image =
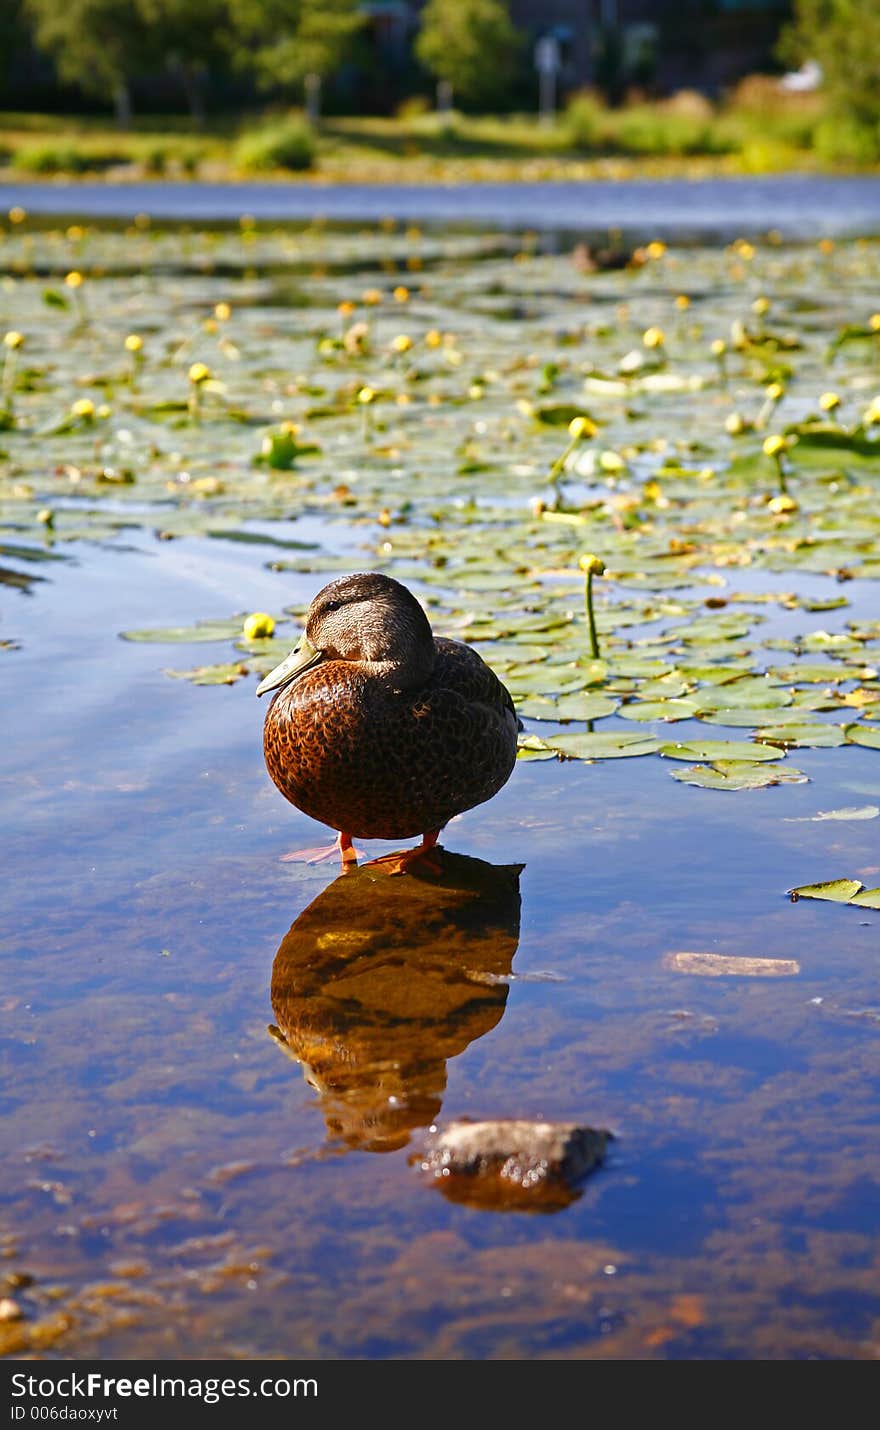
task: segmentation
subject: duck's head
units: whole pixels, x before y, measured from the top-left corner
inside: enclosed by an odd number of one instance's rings
[[[435,660],[434,642],[430,624],[415,597],[399,582],[379,572],[358,573],[329,582],[314,598],[308,612],[304,636],[296,647],[257,687],[257,696],[286,687],[324,660],[351,662],[375,676],[389,678],[400,688],[418,685],[429,676]]]

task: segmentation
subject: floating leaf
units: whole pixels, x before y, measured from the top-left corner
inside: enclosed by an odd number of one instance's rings
[[[757,789],[787,783],[806,783],[808,777],[801,771],[789,766],[769,765],[758,765],[744,761],[718,761],[710,765],[696,765],[683,769],[672,769],[669,774],[680,782],[703,788],[728,791]]]
[[[556,702],[559,720],[590,721],[612,715],[618,708],[618,702],[608,697],[598,694],[585,693],[581,694],[570,694],[563,696]]]
[[[635,721],[650,721],[654,720],[675,721],[694,717],[698,709],[698,704],[695,700],[686,698],[648,701],[635,701],[624,704],[618,712],[621,717]]]
[[[852,821],[872,819],[880,816],[880,806],[871,805],[856,807],[848,807],[827,811],[820,811],[811,816],[797,817],[789,817],[785,822],[818,822],[830,820]]]
[[[880,888],[864,889],[849,900],[850,904],[860,907],[864,907],[880,910]]]
[[[548,737],[545,742],[548,748],[555,750],[567,758],[587,760],[622,758],[652,754],[659,750],[659,740],[636,733],[596,733],[576,734],[572,733]]]
[[[788,891],[792,897],[847,903],[862,890],[863,886],[860,881],[851,879],[838,879],[820,883],[798,887]]]
[[[757,710],[751,707],[736,707],[728,709],[713,709],[706,711],[702,710],[698,711],[698,718],[706,723],[734,728],[755,728],[761,718],[766,718],[767,710]],[[773,711],[773,718],[784,725],[802,723],[803,712],[798,710],[780,709]]]
[[[768,746],[738,741],[704,741],[697,739],[688,742],[661,745],[659,752],[664,757],[678,760],[715,762],[720,761],[758,762],[778,760],[784,757],[784,752]]]
[[[842,727],[828,724],[796,724],[792,723],[760,728],[756,731],[756,738],[763,741],[794,747],[825,748],[837,747],[845,743],[845,735]]]
[[[844,727],[844,734],[847,742],[874,749],[880,749],[880,726],[851,724]]]
[[[188,671],[166,670],[162,673],[176,679],[184,679],[201,686],[218,685],[231,685],[248,674],[249,670],[247,665],[230,663],[199,667]]]
[[[245,613],[227,619],[207,620],[194,626],[178,626],[132,630],[119,633],[122,639],[138,642],[173,643],[207,643],[240,637]]]

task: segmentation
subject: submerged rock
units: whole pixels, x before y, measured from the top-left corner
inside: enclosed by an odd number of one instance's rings
[[[603,1161],[608,1142],[614,1139],[610,1132],[570,1123],[518,1120],[501,1120],[474,1122],[461,1120],[431,1134],[420,1157],[412,1159],[451,1199],[500,1210],[552,1211],[561,1209],[581,1194],[577,1184]]]

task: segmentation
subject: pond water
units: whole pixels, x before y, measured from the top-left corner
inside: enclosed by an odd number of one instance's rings
[[[377,222],[390,216],[402,221],[599,232],[615,227],[642,241],[657,237],[729,239],[777,230],[790,239],[875,233],[880,225],[880,178],[873,175],[834,176],[785,174],[750,178],[643,180],[615,180],[429,185],[162,182],[117,184],[78,182],[0,184],[0,210],[20,205],[32,213],[130,219],[145,211],[158,220],[208,223],[237,220],[242,213],[267,221],[311,221],[316,213],[331,221]]]
[[[787,894],[832,878],[880,885],[880,643],[876,283],[877,243],[658,250],[623,271],[600,272],[502,237],[324,229],[170,235],[159,230],[34,232],[24,223],[3,236],[3,322],[26,339],[7,370],[0,492],[3,916],[3,1156],[0,1162],[0,1281],[23,1315],[0,1326],[4,1353],[76,1358],[869,1359],[878,1355],[878,907]],[[502,792],[447,827],[441,879],[281,862],[322,832],[278,795],[264,771],[256,680],[292,646],[311,595],[335,572],[381,567],[413,587],[439,630],[475,642],[517,697],[528,747]],[[418,1170],[424,1132],[459,1117],[570,1120],[614,1133],[606,1161],[555,1211],[500,1211],[447,1197]],[[588,653],[579,556],[599,552],[609,572],[594,582],[602,661]],[[255,610],[275,615],[274,640],[242,641],[242,618]],[[765,434],[785,433],[786,508]],[[571,445],[566,424],[579,413],[597,422],[597,437]],[[646,753],[617,758],[637,734]]]

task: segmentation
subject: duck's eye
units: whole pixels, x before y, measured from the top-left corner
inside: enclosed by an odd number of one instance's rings
[[[340,609],[342,602],[338,601],[329,601],[324,608],[326,612],[331,612]]]

